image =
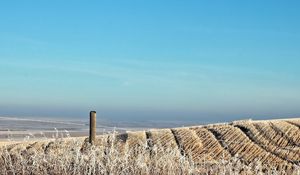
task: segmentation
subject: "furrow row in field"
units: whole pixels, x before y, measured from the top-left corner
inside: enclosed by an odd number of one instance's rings
[[[239,128],[234,127],[230,125],[222,125],[224,126],[213,127],[207,128],[212,132],[217,134],[222,141],[224,146],[228,149],[231,154],[239,157],[247,163],[247,164],[252,162],[258,159],[260,161],[263,163],[269,164],[273,166],[276,166],[281,165],[279,166],[285,165],[289,167],[291,166],[291,164],[285,160],[269,152],[262,148],[258,145],[250,140]]]
[[[195,132],[194,131],[189,129],[190,128],[179,128],[177,129],[172,129],[174,135],[178,141],[180,147],[184,152],[184,154],[189,156],[191,158],[196,162],[200,162],[204,160],[206,158],[202,156],[203,154],[203,147],[202,142]]]
[[[271,122],[269,122],[271,128],[277,132],[279,136],[280,135],[281,135],[283,139],[287,141],[288,144],[286,145],[291,146],[297,146],[297,145],[293,140],[288,137],[286,133],[281,130],[281,129],[277,127]]]
[[[126,143],[126,152],[130,154],[131,154],[132,157],[136,157],[138,155],[146,149],[147,149],[147,144],[146,133],[143,131],[139,131],[137,132],[128,132],[128,137]]]
[[[149,133],[149,139],[151,142],[152,147],[154,145],[158,147],[161,147],[161,149],[167,149],[178,150],[178,148],[176,142],[172,133],[170,129],[163,129],[159,130],[151,130]]]
[[[205,128],[201,127],[197,127],[199,128],[190,128],[195,131],[197,135],[200,139],[202,142],[203,148],[201,152],[201,156],[202,156],[209,160],[228,160],[231,156],[228,151],[223,148],[214,135]]]
[[[253,123],[253,124],[260,133],[264,134],[266,138],[268,138],[273,141],[274,145],[276,145],[278,147],[285,148],[283,147],[290,146],[294,146],[294,144],[289,141],[284,135],[284,134],[280,132],[273,127],[271,126],[270,122],[262,122],[260,123]]]
[[[300,119],[298,120],[287,120],[285,121],[296,126],[299,128],[300,128]]]
[[[299,127],[296,126],[288,122],[284,121],[272,121],[272,123],[274,126],[275,127],[283,133],[285,134],[285,136],[295,144],[295,146],[299,147],[300,145],[300,131]]]
[[[284,159],[295,162],[299,160],[300,160],[300,150],[296,148],[288,149],[286,149],[278,147],[275,145],[274,144],[270,138],[267,138],[254,127],[252,123],[245,123],[241,124],[234,125],[243,131],[251,140],[267,151],[272,153],[283,159]]]
[[[155,160],[158,159],[165,159],[167,160],[171,158],[172,159],[176,162],[177,160],[178,162],[181,156],[182,156],[180,150],[179,150],[174,136],[170,129],[163,129],[159,130],[155,129],[157,130],[152,130],[147,132],[148,148],[149,146],[150,154],[150,158]],[[169,156],[172,155],[171,157]]]

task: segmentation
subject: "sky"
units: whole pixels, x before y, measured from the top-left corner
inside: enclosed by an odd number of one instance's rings
[[[96,110],[99,116],[105,119],[119,121],[173,120],[192,121],[224,121],[249,118],[254,119],[300,117],[300,22],[299,1],[197,1],[152,0],[148,1],[129,0],[125,1],[61,1],[57,0],[49,1],[18,1],[0,1],[0,116],[61,118],[76,119],[87,118],[89,110]]]

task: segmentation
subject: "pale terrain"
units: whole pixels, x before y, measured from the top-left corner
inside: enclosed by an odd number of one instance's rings
[[[274,173],[281,174],[300,174],[299,164],[300,160],[300,119],[295,119],[270,120],[254,121],[250,120],[236,121],[229,123],[167,129],[157,129],[123,133],[119,134],[114,132],[110,134],[99,135],[94,145],[88,145],[86,137],[71,138],[55,138],[51,140],[35,141],[15,143],[0,142],[2,146],[2,152],[0,156],[0,164],[3,168],[0,172],[1,174],[22,172],[25,174],[68,174],[74,172],[70,174],[207,174],[260,174]]]
[[[8,142],[0,141],[0,146],[6,145],[10,143],[11,142]]]

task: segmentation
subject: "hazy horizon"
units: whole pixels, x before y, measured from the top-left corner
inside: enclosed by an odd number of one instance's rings
[[[218,122],[249,118],[257,119],[283,118],[300,116],[300,68],[300,44],[299,1],[248,1],[205,2],[195,1],[110,1],[89,3],[69,1],[29,1],[7,1],[0,4],[0,116],[57,118],[62,119],[86,119],[90,110],[96,110],[101,118],[113,121],[146,121],[150,120],[165,121],[172,121]]]

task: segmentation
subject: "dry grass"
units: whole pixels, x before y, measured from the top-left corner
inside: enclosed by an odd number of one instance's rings
[[[299,131],[298,120],[275,120],[273,121],[241,121],[228,124],[223,124],[193,127],[189,128],[180,128],[156,130],[152,130],[145,132],[130,132],[123,134],[114,133],[106,135],[98,136],[94,145],[87,144],[87,139],[81,138],[57,138],[53,140],[6,145],[2,143],[0,150],[0,174],[300,174],[299,163]]]

